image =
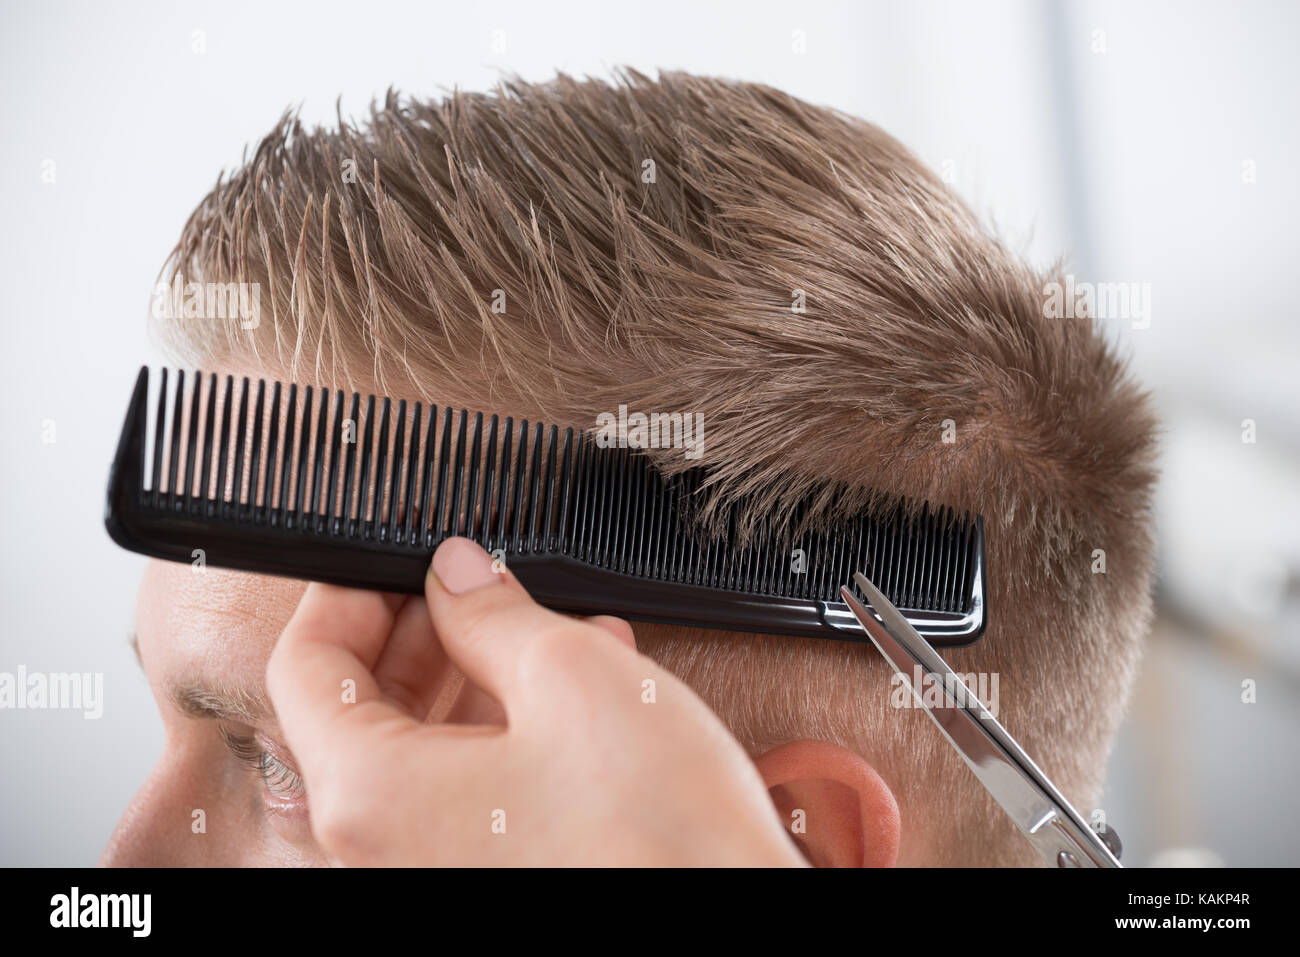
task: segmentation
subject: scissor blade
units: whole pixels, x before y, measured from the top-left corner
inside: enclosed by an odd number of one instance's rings
[[[1054,864],[1060,851],[1068,852],[1082,865],[1121,866],[1111,853],[977,697],[866,576],[856,572],[855,583],[871,603],[871,610],[864,606],[846,585],[840,594],[880,652],[903,679],[919,703],[992,796],[1041,854]],[[922,692],[927,681],[944,695],[944,707],[931,708]]]
[[[941,673],[949,671],[946,663],[918,633],[902,614],[866,576],[859,572],[854,575],[854,581],[871,604],[871,610],[865,609],[846,587],[842,594],[877,646],[896,669],[900,660],[907,665],[906,677],[911,678],[914,667],[918,663],[931,672]],[[882,643],[894,649],[893,653],[885,653]],[[869,619],[876,627],[874,632],[864,619]],[[872,615],[880,616],[878,622]]]
[[[894,670],[908,680],[908,687],[912,687],[913,672],[916,662],[914,657],[906,647],[896,638],[894,632],[874,616],[872,609],[865,607],[845,585],[841,590],[842,597],[861,624],[874,644]],[[888,613],[888,606],[879,604],[873,598],[872,603],[873,609],[880,609],[882,616]]]

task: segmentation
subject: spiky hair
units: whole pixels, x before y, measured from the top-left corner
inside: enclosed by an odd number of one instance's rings
[[[677,74],[652,79],[629,70],[613,82],[560,77],[545,84],[508,81],[491,94],[455,93],[437,102],[387,96],[363,124],[309,130],[287,114],[234,175],[221,179],[193,214],[165,269],[190,280],[261,283],[264,321],[257,329],[177,319],[167,333],[193,359],[216,364],[254,364],[296,379],[419,397],[594,429],[598,411],[702,411],[709,426],[701,460],[659,453],[665,472],[702,464],[711,469],[711,506],[745,500],[749,516],[792,514],[800,501],[811,521],[885,497],[939,502],[985,515],[989,557],[991,629],[977,647],[950,657],[958,668],[1002,671],[1008,723],[1068,785],[1093,796],[1129,688],[1149,611],[1154,422],[1148,403],[1091,319],[1046,316],[1043,274],[1030,268],[984,230],[958,198],[894,139],[870,124],[764,86]],[[858,647],[643,629],[751,744],[822,720],[821,732],[864,748],[862,733],[900,719],[867,702],[885,672]],[[932,730],[906,725],[910,759],[873,755],[887,767],[948,767],[953,760]],[[766,693],[737,698],[731,685],[740,659],[751,662]],[[919,798],[915,775],[893,785]],[[1106,573],[1095,574],[1097,549],[1105,553]]]

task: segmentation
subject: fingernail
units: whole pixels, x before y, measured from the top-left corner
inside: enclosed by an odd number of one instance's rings
[[[434,553],[431,569],[446,589],[454,594],[463,594],[501,581],[501,576],[494,571],[492,556],[476,543],[466,538],[458,537],[445,540]]]

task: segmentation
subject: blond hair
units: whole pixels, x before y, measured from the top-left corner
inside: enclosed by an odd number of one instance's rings
[[[562,77],[540,85],[511,80],[491,94],[456,93],[438,102],[386,97],[363,125],[309,130],[287,114],[238,171],[220,180],[194,212],[164,270],[191,280],[261,283],[263,320],[257,328],[175,318],[163,331],[182,356],[204,365],[257,365],[294,378],[583,425],[608,408],[703,410],[711,425],[701,461],[661,455],[666,472],[702,463],[712,471],[711,504],[746,498],[752,515],[784,514],[802,500],[812,521],[886,497],[937,501],[984,515],[988,542],[990,627],[977,645],[945,655],[957,671],[999,674],[1002,721],[1082,810],[1093,808],[1150,617],[1154,420],[1149,405],[1090,318],[1046,318],[1043,274],[1029,268],[985,231],[955,195],[896,141],[873,125],[760,85],[668,73],[655,81],[629,70],[613,82]],[[903,861],[974,864],[1031,860],[1027,848],[921,713],[889,708],[888,670],[870,646],[638,625],[640,647],[691,683],[753,752],[800,736],[830,739],[866,756],[894,789],[904,818]]]

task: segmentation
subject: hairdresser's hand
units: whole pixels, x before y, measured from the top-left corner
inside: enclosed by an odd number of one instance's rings
[[[426,586],[426,601],[312,584],[268,663],[268,688],[282,728],[305,780],[313,832],[325,852],[340,863],[355,865],[800,865],[803,860],[785,834],[758,773],[720,721],[684,684],[636,652],[629,626],[617,618],[576,619],[541,608],[509,573],[494,571],[490,555],[466,539],[452,539],[438,548]],[[447,686],[451,663],[474,686],[458,694]]]

